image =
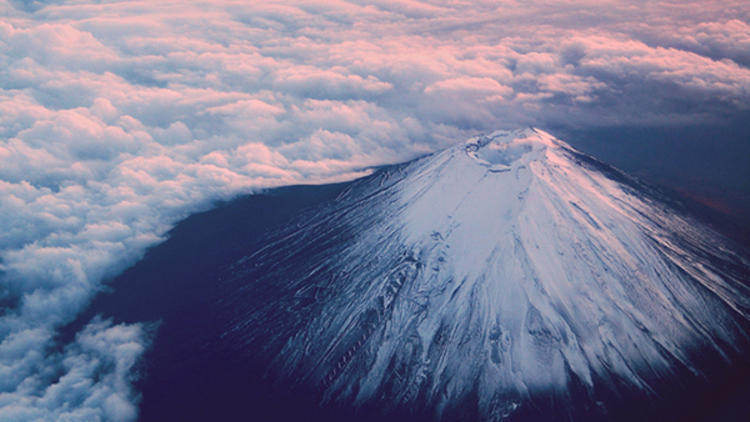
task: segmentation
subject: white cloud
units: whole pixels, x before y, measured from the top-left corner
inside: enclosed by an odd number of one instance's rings
[[[405,160],[482,131],[508,125],[662,125],[739,116],[750,108],[749,16],[746,2],[651,3],[635,7],[626,2],[455,2],[381,1],[371,4],[343,1],[186,3],[181,1],[29,2],[0,0],[0,209],[0,303],[9,304],[0,317],[0,420],[96,419],[132,421],[137,413],[126,375],[146,343],[142,326],[114,326],[96,320],[61,354],[50,353],[57,328],[73,319],[100,289],[103,281],[139,259],[146,247],[159,241],[176,221],[214,201],[266,186],[339,180],[361,175],[367,166]],[[672,111],[653,98],[680,100],[681,107]]]
[[[131,382],[136,375],[133,368],[144,349],[144,345],[150,334],[140,325],[113,325],[108,321],[94,320],[77,335],[76,340],[60,353],[43,353],[49,342],[49,333],[39,329],[14,332],[3,341],[0,357],[0,374],[5,375],[0,386],[0,420],[5,421],[107,421],[134,421],[137,416],[138,394],[132,391]],[[29,374],[20,380],[18,374]]]

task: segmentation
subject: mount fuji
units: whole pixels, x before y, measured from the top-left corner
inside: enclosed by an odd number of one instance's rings
[[[68,330],[71,336],[96,315],[125,322],[160,321],[152,346],[139,366],[140,418],[143,422],[170,420],[387,421],[610,421],[614,420],[745,421],[750,415],[750,287],[750,263],[747,249],[715,231],[683,204],[537,129],[493,132],[406,163],[384,167],[359,180],[333,185],[283,187],[242,197],[186,219],[171,231],[168,239],[113,281],[111,292],[101,294]]]
[[[250,359],[267,363],[265,373],[277,388],[292,386],[331,407],[354,409],[354,414],[375,419],[388,415],[430,420],[476,419],[485,421],[538,419],[602,420],[657,417],[667,404],[688,398],[694,384],[710,390],[719,375],[747,357],[750,305],[748,261],[724,238],[676,209],[658,192],[576,150],[541,130],[497,131],[416,160],[384,169],[349,186],[336,200],[312,210],[269,236],[263,247],[237,261],[222,277],[219,305],[223,344]]]

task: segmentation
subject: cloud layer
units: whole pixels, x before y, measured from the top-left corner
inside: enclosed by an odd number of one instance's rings
[[[0,0],[0,197],[0,420],[51,420],[64,416],[70,420],[134,420],[136,396],[129,386],[130,369],[147,342],[143,327],[94,321],[62,352],[53,352],[55,331],[76,316],[106,280],[134,262],[179,219],[217,200],[267,186],[348,179],[365,173],[367,167],[409,159],[480,132],[500,127],[529,125],[549,127],[663,126],[729,120],[750,112],[750,8],[746,2],[555,2],[401,1],[209,2],[34,2]]]

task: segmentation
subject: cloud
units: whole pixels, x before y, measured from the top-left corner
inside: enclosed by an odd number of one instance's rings
[[[215,201],[269,186],[342,180],[366,174],[369,166],[406,160],[484,131],[506,126],[531,125],[545,127],[662,126],[736,119],[750,110],[750,13],[745,2],[651,2],[639,6],[617,1],[514,2],[322,1],[184,3],[173,1],[51,2],[0,1],[0,219],[0,393],[0,420],[97,419],[134,420],[136,396],[129,388],[129,370],[148,342],[145,328],[94,321],[61,353],[55,353],[55,331],[76,317],[107,280],[139,259],[147,247],[160,241],[175,222]]]
[[[3,352],[1,356],[3,381],[0,385],[0,418],[4,421],[44,421],[55,420],[78,421],[131,421],[137,418],[138,395],[132,390],[131,381],[138,375],[132,370],[144,349],[144,339],[149,337],[148,330],[140,325],[113,325],[109,322],[95,319],[77,335],[75,341],[66,347],[62,352],[46,354],[42,352],[48,343],[48,334],[39,329],[15,332],[2,342]],[[17,375],[26,372],[33,374],[18,380]]]

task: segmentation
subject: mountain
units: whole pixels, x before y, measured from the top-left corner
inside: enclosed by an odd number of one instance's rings
[[[250,251],[221,274],[213,324],[223,354],[254,362],[272,388],[364,419],[451,420],[616,420],[696,417],[719,398],[735,375],[747,370],[750,265],[742,249],[687,215],[665,196],[538,129],[494,132],[405,164],[385,168],[352,184],[334,200],[318,206],[263,238],[262,246]],[[688,410],[678,416],[673,412],[681,406]]]

